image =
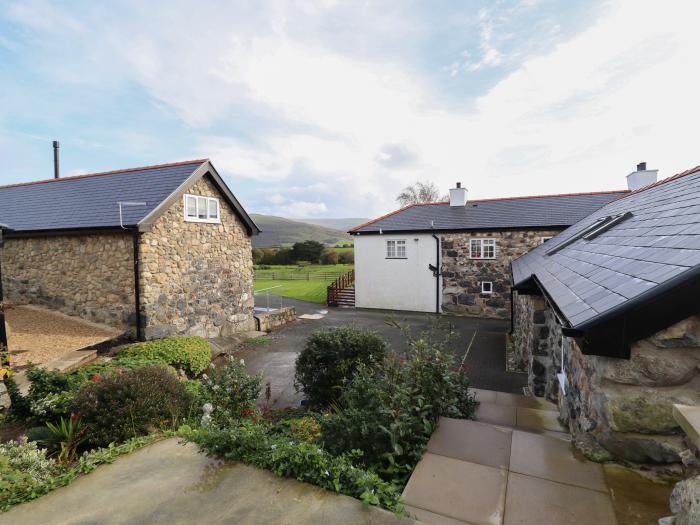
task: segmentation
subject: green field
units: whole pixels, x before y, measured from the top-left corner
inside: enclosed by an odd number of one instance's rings
[[[256,278],[254,283],[255,291],[276,287],[268,291],[272,295],[277,295],[314,303],[325,304],[326,300],[326,292],[328,285],[334,281],[337,276],[352,269],[353,265],[309,265],[305,266],[289,265],[276,265],[263,269],[256,268]],[[256,295],[259,305],[264,305],[264,293]],[[271,306],[276,305],[271,299]]]

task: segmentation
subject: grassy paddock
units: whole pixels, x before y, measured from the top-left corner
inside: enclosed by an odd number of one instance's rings
[[[275,286],[280,286],[270,291],[270,295],[276,295],[319,304],[325,304],[327,286],[332,283],[338,275],[345,273],[353,269],[353,264],[338,264],[336,265],[273,265],[266,269],[260,269],[256,265],[255,291],[257,291]],[[257,296],[259,306],[264,304],[264,293]],[[310,274],[310,280],[303,279],[306,274]],[[270,305],[278,304],[271,300]],[[289,280],[281,278],[287,276]],[[276,278],[272,278],[273,273]]]

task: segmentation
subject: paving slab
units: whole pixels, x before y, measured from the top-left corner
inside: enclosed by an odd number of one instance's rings
[[[602,468],[599,464],[588,461],[579,454],[570,443],[548,436],[519,431],[513,431],[512,444],[510,463],[510,470],[517,473],[608,493]]]
[[[481,402],[478,406],[475,413],[476,421],[509,427],[516,427],[516,415],[517,407],[500,405],[493,403]]]
[[[416,507],[412,507],[407,505],[406,509],[409,514],[426,523],[432,525],[473,525],[466,522],[445,516],[431,512],[427,510]]]
[[[473,421],[448,418],[442,417],[437,429],[430,438],[427,448],[428,452],[497,468],[501,467],[508,468],[511,449],[511,430]]]
[[[567,525],[616,525],[616,520],[611,501],[608,495],[597,491],[572,486],[511,472],[509,478],[504,520],[504,525],[542,525],[546,524]]]
[[[530,430],[541,431],[568,432],[568,429],[560,423],[558,418],[559,413],[548,410],[544,410],[532,408],[516,407],[516,427]]]
[[[192,444],[182,445],[173,438],[141,449],[74,481],[71,485],[56,490],[34,501],[16,507],[0,516],[0,525],[116,525],[131,524],[148,525],[233,524],[308,525],[322,523],[326,525],[410,525],[414,519],[398,517],[377,507],[364,508],[358,500],[326,491],[312,485],[278,477],[269,472],[238,463],[227,463],[205,457]]]
[[[454,519],[476,525],[492,525],[501,523],[504,509],[508,470],[495,468],[426,452],[418,464],[404,490],[403,494],[406,504]]]

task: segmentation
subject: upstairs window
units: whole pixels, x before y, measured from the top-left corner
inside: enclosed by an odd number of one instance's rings
[[[489,238],[478,238],[470,240],[470,259],[495,259],[496,255],[496,243],[495,239]]]
[[[406,259],[406,240],[386,240],[386,258],[393,259]]]
[[[184,195],[185,222],[195,222],[220,223],[219,206],[219,201],[215,198],[192,195]]]

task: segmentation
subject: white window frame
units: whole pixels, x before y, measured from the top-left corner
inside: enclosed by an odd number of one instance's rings
[[[469,243],[469,255],[470,259],[487,260],[491,260],[496,259],[497,254],[496,251],[496,238],[470,238]],[[485,246],[492,247],[493,251],[492,256],[484,256],[485,250]],[[477,243],[479,247],[478,254],[475,254],[474,243]]]
[[[183,197],[184,209],[184,221],[189,222],[208,223],[217,224],[221,222],[220,215],[220,204],[219,199],[211,197],[207,197],[199,195],[189,194],[185,194]],[[195,216],[189,215],[188,203],[188,199],[195,199]],[[200,207],[203,203],[205,219],[200,217]],[[212,204],[216,205],[216,214],[212,216],[211,212],[213,207]]]
[[[407,250],[406,252],[407,243],[406,239],[387,239],[385,243],[385,259],[407,259]]]
[[[493,293],[493,282],[491,281],[482,281],[481,284],[481,294],[484,295],[492,295]]]
[[[552,236],[541,236],[540,239],[540,244],[543,244],[548,241],[552,239],[554,237]]]

